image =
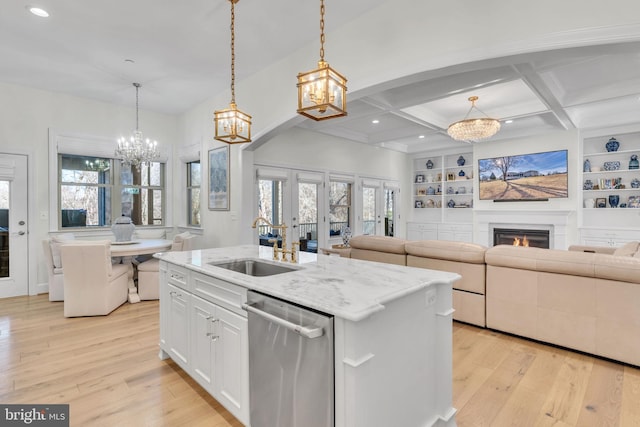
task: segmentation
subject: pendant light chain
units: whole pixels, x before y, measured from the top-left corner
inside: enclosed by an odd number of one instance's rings
[[[134,85],[136,88],[136,131],[140,130],[139,129],[139,90],[140,84],[138,83],[134,83]]]
[[[320,6],[321,19],[320,23],[321,35],[320,39],[321,43],[320,53],[321,61],[324,62],[324,45],[325,41],[324,26],[325,26],[324,17],[325,11],[324,0],[321,0],[321,8]]]
[[[235,6],[235,2],[232,0],[231,3],[231,96],[231,103],[235,105]]]

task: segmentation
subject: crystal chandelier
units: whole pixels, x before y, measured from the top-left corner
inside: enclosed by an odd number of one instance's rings
[[[122,164],[126,166],[135,166],[137,170],[140,170],[140,165],[144,163],[149,164],[160,157],[157,141],[143,138],[143,134],[139,129],[139,88],[142,86],[138,83],[132,83],[136,90],[136,126],[135,130],[128,140],[122,137],[118,140],[118,147],[115,152],[115,156],[120,159]]]
[[[214,139],[230,144],[251,142],[251,116],[237,109],[235,101],[235,4],[240,0],[229,0],[231,4],[231,101],[228,109],[214,111],[215,135]]]
[[[489,117],[475,106],[475,103],[478,99],[477,95],[467,98],[472,104],[465,118],[450,125],[447,131],[452,138],[459,141],[470,142],[477,142],[489,138],[497,133],[500,129],[500,124],[498,120]],[[469,118],[473,108],[484,115],[484,117],[474,118]]]
[[[299,73],[297,77],[298,81],[297,85],[298,89],[298,113],[314,120],[319,121],[347,115],[346,108],[346,78],[330,67],[328,63],[324,61],[324,44],[325,40],[324,29],[324,17],[325,11],[324,0],[320,0],[320,6],[321,19],[320,24],[321,36],[320,59],[318,62],[318,68],[309,72]]]

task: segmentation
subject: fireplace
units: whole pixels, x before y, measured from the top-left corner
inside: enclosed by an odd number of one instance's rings
[[[534,229],[498,228],[493,228],[493,245],[501,245],[528,246],[548,249],[550,246],[550,241],[549,230]]]

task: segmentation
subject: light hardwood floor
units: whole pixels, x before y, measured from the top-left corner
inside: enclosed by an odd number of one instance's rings
[[[124,305],[108,316],[67,319],[63,317],[62,303],[50,303],[46,294],[34,297],[0,299],[0,403],[70,403],[71,426],[181,426],[240,427],[240,423],[172,362],[158,360],[158,302],[153,301]],[[640,369],[635,368],[463,324],[454,323],[453,352],[454,371],[453,398],[459,426],[640,426]]]

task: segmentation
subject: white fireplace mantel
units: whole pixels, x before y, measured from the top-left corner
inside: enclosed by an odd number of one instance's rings
[[[518,228],[541,229],[548,229],[550,237],[550,248],[555,249],[567,249],[568,245],[567,240],[567,228],[570,221],[570,217],[576,211],[566,210],[540,211],[506,210],[474,210],[475,222],[477,226],[476,231],[476,242],[488,247],[493,246],[493,228]]]

